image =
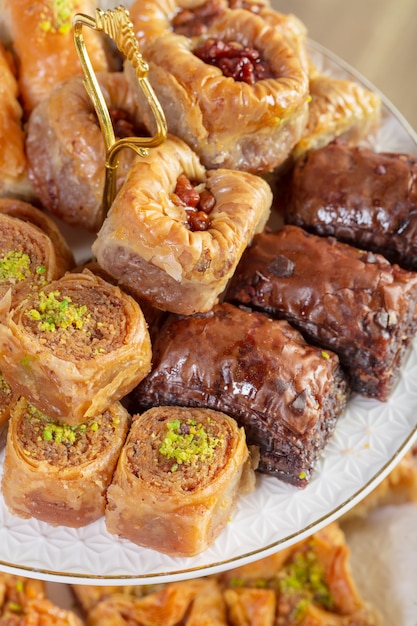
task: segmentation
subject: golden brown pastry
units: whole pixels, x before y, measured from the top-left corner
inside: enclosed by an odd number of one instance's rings
[[[113,403],[128,394],[149,371],[151,358],[150,338],[142,311],[135,300],[113,285],[86,270],[81,273],[67,273],[60,279],[51,282],[38,292],[33,293],[12,309],[6,295],[0,303],[2,318],[0,325],[0,339],[3,375],[10,386],[52,419],[72,425],[79,424],[106,410]]]
[[[48,96],[54,86],[61,81],[71,76],[82,73],[81,66],[73,40],[72,21],[74,14],[81,13],[94,16],[96,7],[95,0],[24,0],[5,0],[5,19],[18,63],[18,73],[19,87],[26,116],[30,113],[39,102]],[[84,36],[90,60],[95,71],[103,71],[108,69],[108,62],[105,49],[105,40],[103,35],[87,27]]]
[[[209,310],[223,291],[243,252],[255,233],[262,230],[269,216],[272,194],[268,185],[261,178],[248,173],[224,169],[206,170],[201,164],[196,154],[181,140],[171,136],[160,146],[149,151],[148,157],[136,159],[92,247],[99,264],[125,288],[137,297],[143,298],[156,307],[177,313],[187,314]]]
[[[70,610],[60,608],[46,597],[46,587],[44,582],[6,573],[0,573],[0,623],[4,626],[83,626],[83,621]]]
[[[17,394],[13,392],[11,388],[5,380],[3,376],[0,371],[0,448],[4,447],[3,446],[4,440],[5,435],[4,435],[8,422],[10,415],[11,410],[15,403],[17,399]]]
[[[122,450],[112,483],[107,491],[106,525],[109,532],[128,539],[136,544],[174,556],[193,556],[208,548],[224,528],[236,504],[243,487],[246,493],[255,488],[255,475],[243,428],[238,427],[233,419],[222,413],[206,409],[194,409],[164,406],[151,409],[135,417],[125,445]]]
[[[106,490],[111,480],[130,422],[130,416],[120,403],[116,403],[104,412],[77,426],[69,426],[52,420],[21,397],[12,409],[9,424],[5,455],[2,491],[7,506],[12,514],[25,518],[33,517],[51,524],[78,528],[96,520],[104,514]]]
[[[80,77],[74,77],[59,84],[47,98],[33,111],[28,124],[26,145],[30,179],[38,197],[46,208],[65,222],[71,225],[93,231],[99,228],[104,218],[102,204],[105,176],[106,151],[104,138],[91,100]],[[104,72],[96,75],[111,117],[115,134],[119,138],[126,136],[144,136],[139,106],[135,99],[135,92],[121,72]],[[121,150],[117,172],[117,186],[121,184],[136,155],[131,149]]]
[[[152,625],[175,626],[182,624],[189,626],[227,626],[227,621],[221,617],[225,612],[220,592],[215,581],[211,581],[207,579],[195,579],[197,580],[173,582],[159,591],[148,595],[142,598],[135,598],[118,592],[99,603],[88,613],[87,621],[89,626],[133,626]],[[196,618],[195,613],[204,597],[211,603],[208,613],[198,613]],[[216,610],[218,601],[220,595],[220,608]]]
[[[322,74],[318,74],[310,78],[310,93],[311,99],[307,124],[300,141],[295,146],[292,153],[295,159],[311,149],[317,149],[329,143],[335,138],[340,137],[354,146],[376,129],[380,121],[381,113],[381,101],[379,95],[354,81],[346,79],[341,79]]]
[[[0,196],[8,195],[25,198],[30,198],[33,194],[28,177],[25,149],[25,135],[22,120],[23,113],[19,98],[19,91],[12,58],[10,54],[0,43]]]
[[[165,113],[169,132],[180,137],[197,152],[205,166],[209,168],[225,167],[259,173],[271,170],[282,163],[301,136],[307,120],[308,78],[307,72],[295,50],[276,28],[254,13],[243,9],[224,9],[202,35],[191,38],[165,31],[158,36],[153,36],[143,43],[143,54],[149,64],[149,79]]]
[[[12,304],[32,291],[43,287],[47,282],[59,278],[68,270],[72,269],[75,263],[73,255],[66,241],[51,218],[40,210],[30,204],[17,199],[5,198],[0,198],[0,300],[9,290]]]
[[[417,502],[417,462],[410,450],[401,460],[388,475],[388,476],[383,480],[366,496],[362,500],[343,516],[343,521],[357,517],[364,517],[377,507],[390,505],[401,504],[409,502]]]
[[[101,591],[85,610],[88,626],[141,626],[145,624],[163,624],[167,626],[176,626],[180,623],[185,626],[384,626],[384,621],[376,609],[364,601],[354,581],[350,567],[350,553],[343,533],[337,523],[333,523],[308,538],[258,561],[216,575],[195,580],[170,583],[144,597],[137,597],[130,588],[117,588],[108,593]]]

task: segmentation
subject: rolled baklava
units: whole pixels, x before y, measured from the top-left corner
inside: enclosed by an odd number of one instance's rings
[[[170,316],[160,331],[154,345],[152,371],[133,392],[132,401],[135,407],[179,404],[192,407],[207,407],[221,411],[235,418],[239,425],[244,427],[248,444],[257,446],[260,451],[259,470],[301,487],[306,486],[312,475],[315,465],[336,425],[338,418],[344,410],[349,390],[347,378],[335,353],[307,344],[300,333],[283,320],[274,320],[259,312],[254,312],[226,303],[217,305],[208,313],[186,317]]]
[[[380,253],[390,260],[410,270],[417,270],[417,240],[415,235],[417,228],[417,156],[409,154],[382,153],[363,146],[350,146],[341,141],[335,141],[320,149],[311,150],[298,160],[292,173],[285,211],[285,222],[300,226],[317,234],[332,236],[358,247]]]
[[[40,210],[25,202],[15,199],[0,197],[0,299],[9,291],[13,303],[32,291],[40,288],[52,280],[58,279],[68,270],[72,269],[75,263],[73,255],[68,245],[51,218]]]
[[[122,450],[112,482],[107,491],[106,524],[108,530],[139,545],[175,556],[193,556],[208,548],[224,528],[235,507],[242,488],[246,491],[255,488],[254,471],[243,428],[239,428],[235,420],[222,413],[208,409],[173,406],[158,406],[135,416],[125,445]]]
[[[27,129],[26,146],[30,180],[37,195],[45,208],[68,224],[94,232],[99,229],[104,218],[102,202],[105,178],[106,146],[93,104],[85,88],[82,77],[74,77],[56,85],[51,94],[38,105],[30,117]],[[99,72],[97,79],[109,112],[116,138],[146,135],[147,131],[142,122],[139,107],[135,98],[135,92],[121,72]],[[122,183],[135,156],[134,150],[126,149],[121,151],[117,169],[117,188]]]
[[[391,264],[380,255],[355,248],[334,239],[311,234],[296,226],[287,225],[278,231],[259,234],[245,253],[228,288],[227,299],[236,303],[262,310],[275,317],[285,319],[301,331],[308,341],[337,353],[342,364],[349,376],[353,390],[382,401],[387,400],[398,378],[400,369],[417,329],[417,274]]]
[[[82,74],[81,64],[74,45],[72,22],[73,16],[78,12],[94,15],[97,4],[92,0],[65,0],[65,4],[59,0],[39,0],[35,3],[30,0],[19,0],[19,2],[5,2],[4,20],[18,63],[19,70],[18,75],[20,91],[26,118],[38,103],[47,97],[56,84],[76,74]],[[110,68],[103,35],[92,29],[85,28],[85,41],[94,71],[102,71]]]
[[[104,515],[106,490],[111,481],[114,470],[129,427],[130,417],[126,409],[119,403],[115,403],[108,409],[82,424],[71,426],[54,421],[21,397],[12,409],[7,438],[2,483],[2,492],[7,506],[12,514],[25,518],[32,517],[56,526],[81,527],[94,521]]]
[[[165,114],[169,132],[181,138],[196,151],[206,168],[232,168],[257,173],[270,171],[282,163],[299,140],[305,127],[308,113],[308,73],[296,50],[278,30],[252,11],[225,8],[200,36],[187,37],[170,30],[151,37],[142,43],[143,54],[149,65],[149,79]]]
[[[151,359],[151,347],[148,329],[142,311],[136,301],[117,287],[86,270],[81,273],[67,273],[60,279],[52,282],[19,302],[15,308],[11,308],[6,296],[1,303],[3,318],[0,324],[0,340],[3,375],[11,388],[28,399],[35,406],[53,419],[72,425],[79,424],[104,411],[115,401],[120,400],[136,386],[149,371]]]
[[[218,299],[234,271],[242,253],[255,234],[263,229],[270,213],[272,193],[268,184],[259,177],[249,173],[225,169],[207,170],[202,166],[196,154],[180,139],[170,136],[163,144],[151,150],[147,157],[136,159],[102,226],[92,247],[98,263],[128,291],[138,298],[142,298],[157,308],[181,314],[189,314],[209,310]]]
[[[31,198],[33,194],[28,176],[25,148],[25,134],[23,126],[23,112],[19,98],[19,91],[17,82],[16,71],[11,55],[0,42],[0,196],[10,195],[23,198]]]

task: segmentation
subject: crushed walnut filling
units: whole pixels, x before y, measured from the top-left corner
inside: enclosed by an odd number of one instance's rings
[[[220,39],[214,38],[209,38],[200,42],[193,50],[195,56],[196,56],[206,63],[218,67],[226,77],[230,77],[237,81],[243,82],[252,85],[261,80],[275,77],[270,65],[266,60],[262,59],[260,52],[254,48],[246,47],[237,41],[226,42]]]
[[[195,185],[182,173],[177,180],[175,189],[171,196],[171,200],[175,205],[185,207],[185,211],[187,218],[187,227],[192,231],[202,231],[207,230],[210,226],[210,219],[209,215],[215,206],[216,201],[214,195],[203,185]]]

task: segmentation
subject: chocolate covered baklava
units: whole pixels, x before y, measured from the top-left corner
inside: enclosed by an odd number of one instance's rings
[[[353,390],[380,400],[387,400],[397,379],[401,365],[417,329],[417,274],[390,264],[383,256],[355,248],[334,239],[313,235],[296,226],[287,225],[277,232],[262,233],[256,236],[251,247],[246,251],[228,288],[227,299],[265,311],[275,317],[286,319],[301,331],[308,340],[321,347],[336,352],[349,376]]]
[[[309,482],[315,465],[345,406],[348,394],[348,382],[337,357],[333,352],[308,345],[300,333],[283,320],[274,320],[259,312],[253,312],[225,303],[216,306],[208,313],[186,317],[170,316],[160,331],[154,345],[152,371],[132,393],[135,408],[174,404],[193,407],[207,407],[221,411],[235,418],[245,428],[248,445],[257,445],[260,450],[259,470],[303,487]]]

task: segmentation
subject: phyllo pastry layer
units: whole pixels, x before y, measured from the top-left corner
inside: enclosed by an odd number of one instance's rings
[[[12,388],[50,417],[69,424],[79,424],[105,410],[114,402],[121,399],[135,387],[149,371],[151,359],[151,344],[146,322],[141,309],[135,300],[120,289],[85,269],[82,273],[68,273],[25,298],[14,308],[10,308],[7,296],[1,303],[2,320],[0,324],[1,367],[4,377]]]
[[[380,255],[355,248],[331,238],[313,235],[296,226],[287,225],[277,232],[262,233],[254,238],[253,245],[246,251],[230,284],[227,293],[228,300],[267,312],[274,317],[286,319],[301,331],[310,342],[337,353],[350,378],[352,389],[362,394],[382,400],[387,400],[398,378],[399,371],[417,328],[417,274],[391,264]]]
[[[283,320],[274,320],[261,313],[247,310],[225,303],[215,307],[209,313],[186,317],[170,316],[154,342],[153,369],[132,394],[135,407],[175,404],[216,409],[234,417],[245,430],[248,444],[258,446],[260,450],[259,470],[303,487],[309,482],[315,465],[345,406],[348,393],[348,383],[335,353],[308,345],[300,333]]]
[[[104,218],[102,199],[105,180],[106,144],[93,104],[85,88],[82,77],[74,77],[56,85],[53,91],[34,110],[28,122],[26,146],[30,180],[37,195],[45,208],[68,224],[94,232],[99,229]],[[149,135],[142,122],[140,110],[135,98],[135,92],[121,72],[99,72],[96,77],[109,113],[116,139],[132,136],[145,136]],[[116,188],[120,186],[136,154],[132,149],[121,150],[116,175]]]
[[[2,492],[7,506],[12,513],[24,518],[33,517],[53,525],[80,527],[96,520],[104,514],[106,490],[110,482],[129,427],[130,417],[126,409],[119,403],[115,403],[103,413],[80,425],[72,426],[53,421],[21,397],[13,407],[8,429],[2,486]]]
[[[272,170],[283,162],[300,138],[306,124],[308,112],[308,73],[296,49],[275,27],[250,10],[224,8],[200,35],[187,37],[172,30],[150,29],[150,36],[141,38],[141,26],[135,21],[144,56],[149,64],[149,78],[165,114],[169,132],[181,138],[197,152],[205,166],[209,168],[225,167],[258,173]],[[158,12],[167,15],[173,3]]]
[[[236,504],[241,491],[253,490],[255,484],[251,458],[246,442],[244,430],[231,418],[224,414],[209,409],[160,406],[135,416],[125,445],[122,450],[112,483],[107,492],[106,524],[109,531],[131,540],[139,545],[175,556],[192,556],[206,550],[224,528]]]
[[[188,314],[209,310],[223,291],[244,250],[255,234],[262,230],[269,216],[273,196],[269,185],[259,177],[248,173],[225,169],[207,170],[202,166],[196,154],[181,140],[171,136],[161,145],[150,150],[148,157],[136,159],[92,247],[99,264],[124,287],[135,296],[146,300],[155,307],[177,313]]]
[[[68,270],[72,269],[75,263],[72,253],[64,238],[51,218],[37,208],[28,203],[15,199],[0,197],[0,299],[9,291],[13,305],[19,299],[35,290],[43,287],[46,283],[59,278]]]

